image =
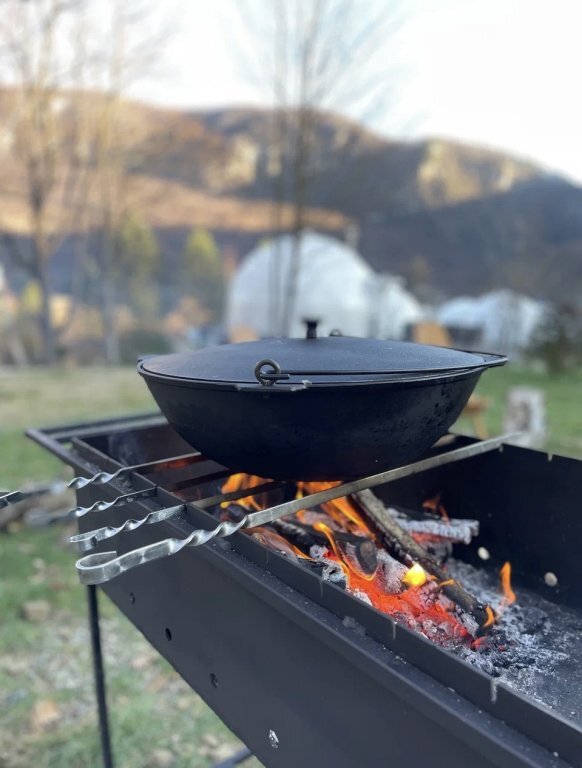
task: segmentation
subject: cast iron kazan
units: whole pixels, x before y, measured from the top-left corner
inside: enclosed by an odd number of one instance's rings
[[[370,475],[418,459],[457,419],[484,369],[506,363],[506,357],[403,342],[335,336],[316,339],[312,331],[306,339],[276,339],[219,346],[196,351],[146,358],[137,366],[164,415],[180,436],[204,454],[234,470],[277,479],[332,480]]]

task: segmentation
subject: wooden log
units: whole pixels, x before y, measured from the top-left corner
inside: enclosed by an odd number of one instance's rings
[[[452,519],[448,521],[432,517],[417,519],[411,518],[401,511],[388,507],[387,511],[400,526],[410,534],[424,534],[436,537],[455,543],[462,543],[469,544],[474,537],[479,534],[479,521],[467,519]]]
[[[374,574],[378,568],[377,548],[373,540],[369,538],[333,530],[333,538],[347,561],[354,563],[361,572],[368,575]],[[328,538],[325,534],[309,525],[305,525],[295,520],[279,519],[272,524],[276,531],[296,546],[307,552],[313,544],[329,546]]]
[[[465,617],[469,617],[469,622],[465,619],[463,623],[475,638],[485,633],[493,624],[491,608],[483,604],[470,594],[441,567],[437,561],[400,526],[377,497],[368,489],[352,495],[387,549],[395,553],[396,557],[411,565],[415,562],[419,563],[425,570],[443,584],[443,593],[460,608]]]

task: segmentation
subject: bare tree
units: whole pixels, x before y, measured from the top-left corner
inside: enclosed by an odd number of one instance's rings
[[[31,246],[27,252],[13,237],[7,244],[41,289],[40,324],[43,362],[54,362],[55,342],[51,318],[50,260],[64,239],[73,235],[77,246],[77,271],[92,269],[99,286],[104,339],[104,352],[107,362],[117,362],[119,356],[115,328],[115,234],[126,212],[125,193],[130,151],[136,140],[136,132],[126,130],[124,95],[137,78],[150,70],[154,51],[158,62],[161,44],[168,31],[160,28],[153,34],[147,34],[147,13],[145,0],[109,0],[99,5],[99,20],[96,6],[87,0],[8,0],[0,3],[0,72],[9,86],[11,133],[30,218]],[[92,264],[86,238],[91,228],[100,231]]]
[[[119,240],[118,235],[122,222],[128,213],[127,184],[131,162],[136,160],[136,126],[127,124],[127,105],[123,97],[133,84],[151,70],[151,62],[159,59],[163,43],[168,33],[168,29],[158,29],[154,34],[143,34],[148,20],[148,8],[142,0],[127,2],[115,0],[111,4],[111,12],[106,43],[103,48],[99,65],[99,85],[102,96],[98,103],[95,115],[95,150],[94,157],[96,214],[99,232],[97,248],[97,260],[101,294],[101,308],[105,361],[109,364],[118,364],[120,355],[116,323],[117,286],[120,265]]]
[[[73,15],[83,5],[75,0],[37,0],[33,2],[3,2],[0,23],[0,51],[2,72],[10,87],[7,96],[10,119],[8,127],[12,137],[14,155],[18,163],[29,213],[31,237],[30,250],[22,249],[14,240],[9,244],[22,265],[38,283],[41,297],[40,328],[42,362],[53,363],[55,354],[55,342],[51,319],[49,267],[50,258],[61,241],[62,232],[67,229],[66,221],[55,221],[55,210],[66,211],[73,217],[78,215],[78,205],[85,178],[84,168],[77,155],[77,131],[83,129],[80,122],[68,121],[68,109],[61,89],[71,83],[71,61],[67,64],[59,54],[59,40],[63,27],[71,23]]]
[[[369,0],[278,0],[267,5],[249,0],[239,0],[240,18],[248,34],[245,49],[250,77],[262,88],[270,88],[275,108],[270,156],[275,158],[273,178],[276,211],[286,200],[293,204],[293,245],[284,303],[279,312],[279,327],[282,335],[288,334],[296,298],[302,238],[306,225],[306,210],[310,202],[310,191],[317,167],[317,142],[322,111],[358,113],[362,117],[368,117],[387,106],[393,94],[391,74],[381,60],[386,46],[401,24],[402,17],[400,0],[379,3]],[[280,286],[280,260],[275,253],[273,269],[273,286]],[[253,70],[251,51],[258,52],[259,67]],[[281,216],[275,212],[274,231],[281,231]],[[274,55],[265,56],[265,46],[274,46]],[[272,69],[264,68],[264,61],[273,60]],[[280,288],[273,292],[274,299],[280,295]]]

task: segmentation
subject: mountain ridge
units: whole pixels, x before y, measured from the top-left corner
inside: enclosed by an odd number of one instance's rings
[[[343,116],[321,111],[314,116],[307,201],[309,226],[342,238],[354,223],[359,233],[359,250],[375,269],[402,275],[418,294],[431,288],[449,295],[461,293],[474,294],[503,285],[544,299],[582,303],[579,269],[582,259],[582,189],[528,160],[513,157],[509,153],[436,137],[409,142],[387,139]],[[241,256],[258,241],[273,234],[277,219],[273,198],[278,172],[271,147],[278,112],[260,107],[181,111],[125,101],[123,115],[124,129],[131,140],[128,149],[129,164],[128,207],[144,216],[173,251],[191,226],[205,226],[213,231],[220,245]],[[11,153],[9,89],[0,90],[0,157],[7,171],[0,185],[0,230],[27,236],[26,209],[21,183]],[[292,194],[287,193],[282,227],[289,230],[292,220]],[[58,227],[60,210],[53,211],[54,226]],[[58,254],[56,268],[65,256]],[[82,98],[102,98],[85,93]]]

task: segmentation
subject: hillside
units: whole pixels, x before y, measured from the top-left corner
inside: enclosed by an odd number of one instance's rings
[[[475,293],[503,285],[557,301],[582,301],[579,273],[582,260],[582,190],[526,162],[503,153],[441,139],[412,142],[392,141],[378,136],[353,121],[332,114],[319,113],[311,149],[311,169],[307,192],[310,226],[343,237],[349,222],[357,224],[361,254],[377,269],[403,275],[417,292],[435,288],[446,294]],[[211,228],[220,244],[242,257],[258,240],[272,233],[276,217],[272,200],[278,170],[271,149],[277,116],[272,110],[235,108],[202,112],[181,112],[128,103],[124,104],[124,127],[132,172],[127,188],[127,207],[141,213],[157,231],[171,262],[192,225]],[[20,172],[13,160],[10,91],[0,92],[0,160],[5,171],[0,182],[0,230],[26,237],[28,218]],[[60,286],[73,253],[66,241],[55,261],[57,282]],[[54,205],[50,212],[52,227],[59,228],[64,212]],[[291,207],[283,208],[281,227],[290,227]]]

